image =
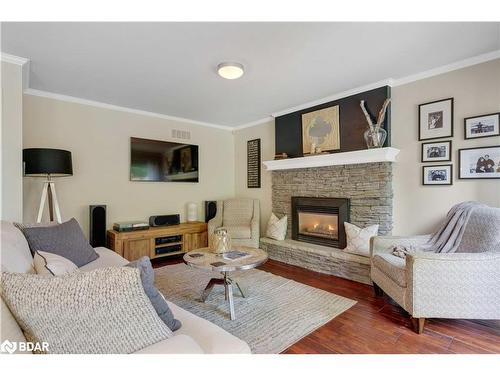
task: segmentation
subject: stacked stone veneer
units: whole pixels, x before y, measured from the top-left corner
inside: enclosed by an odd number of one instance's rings
[[[379,224],[379,234],[390,234],[392,227],[393,205],[392,174],[392,164],[388,162],[335,166],[277,171],[272,171],[272,198],[273,212],[288,215],[288,221],[287,239],[283,241],[276,241],[265,238],[261,238],[261,248],[268,252],[270,258],[312,270],[318,272],[330,274],[364,283],[371,283],[370,274],[370,262],[368,258],[347,253],[337,249],[291,240],[292,215],[291,208],[291,200],[292,196],[350,198],[350,222],[358,226],[363,227],[374,224]]]
[[[388,162],[381,163],[372,163],[287,170],[272,171],[272,200],[273,212],[280,214],[286,214],[288,218],[287,238],[291,238],[291,220],[292,216],[291,205],[292,196],[316,197],[350,198],[350,222],[361,227],[379,223],[379,234],[390,234],[392,229],[393,205],[392,172],[392,164]]]

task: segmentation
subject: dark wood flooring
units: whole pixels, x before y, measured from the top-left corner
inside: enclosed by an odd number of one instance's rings
[[[332,276],[309,271],[301,268],[270,260],[259,269],[358,301],[356,305],[296,343],[284,352],[289,354],[322,353],[346,353],[357,354],[370,353],[391,354],[400,353],[405,354],[428,353],[500,353],[500,321],[485,321],[428,319],[423,334],[418,335],[412,330],[408,314],[388,297],[376,297],[371,286]],[[181,258],[165,260],[157,260],[153,262],[155,267],[182,262]]]

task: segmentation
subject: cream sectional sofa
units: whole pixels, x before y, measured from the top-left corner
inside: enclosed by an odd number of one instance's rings
[[[182,322],[182,327],[174,333],[173,337],[145,348],[134,354],[165,354],[169,353],[174,354],[188,353],[193,354],[211,353],[218,354],[246,354],[251,352],[248,344],[207,320],[200,318],[170,302],[168,302],[174,316]],[[34,272],[32,256],[25,238],[21,232],[11,223],[2,221],[0,230],[1,242],[0,259],[2,271],[27,273]],[[23,332],[10,312],[6,304],[1,300],[1,309],[0,344],[6,340],[13,342],[26,342]],[[85,271],[111,266],[123,266],[129,262],[110,249],[101,247],[95,249],[99,255],[98,259],[80,268],[80,270]]]

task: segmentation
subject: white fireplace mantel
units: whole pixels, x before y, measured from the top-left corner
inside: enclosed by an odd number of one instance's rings
[[[338,153],[314,155],[304,157],[292,158],[277,160],[264,161],[263,163],[268,171],[319,167],[339,165],[360,164],[365,163],[388,162],[395,162],[398,154],[401,150],[391,147],[386,147],[382,148],[379,148]]]

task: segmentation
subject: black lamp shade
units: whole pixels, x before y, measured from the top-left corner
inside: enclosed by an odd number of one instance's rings
[[[23,150],[24,172],[25,176],[46,177],[48,175],[55,177],[69,176],[73,174],[72,165],[72,159],[71,152],[66,150],[42,148],[29,148]]]

